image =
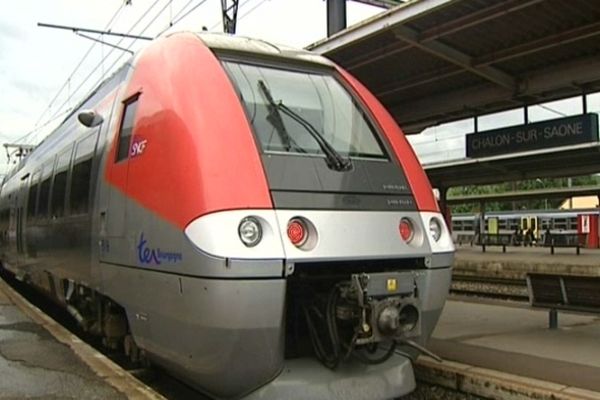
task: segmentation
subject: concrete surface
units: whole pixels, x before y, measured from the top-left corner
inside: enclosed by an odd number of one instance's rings
[[[556,254],[550,255],[550,248],[538,247],[519,247],[507,246],[507,253],[502,253],[502,247],[488,246],[484,254],[479,246],[461,245],[457,247],[455,261],[453,266],[456,273],[465,274],[475,274],[479,276],[495,276],[509,278],[524,279],[526,272],[569,274],[592,276],[600,276],[600,249],[581,249],[581,255],[576,255],[574,248],[555,248]]]
[[[50,399],[55,398],[78,399],[125,399],[126,397],[94,374],[68,347],[54,339],[44,328],[35,323],[18,309],[2,291],[0,293],[0,399],[34,399],[39,398]]]
[[[600,320],[597,316],[559,312],[559,328],[555,330],[548,329],[548,312],[544,310],[535,310],[523,305],[503,305],[451,300],[447,302],[444,311],[429,343],[429,348],[435,353],[448,360],[531,378],[547,381],[566,386],[600,392]]]
[[[421,381],[453,390],[467,396],[496,400],[600,400],[600,392],[591,391],[583,389],[516,375],[468,365],[450,361],[438,362],[426,356],[422,356],[415,362],[415,369]],[[429,396],[424,398],[429,400]]]
[[[150,399],[165,400],[161,396],[65,329],[26,300],[0,278],[0,399]]]

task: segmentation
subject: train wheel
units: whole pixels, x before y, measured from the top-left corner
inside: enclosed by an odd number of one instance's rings
[[[131,334],[129,334],[124,337],[123,343],[125,354],[129,359],[132,363],[137,364],[140,360],[140,350],[133,338]]]

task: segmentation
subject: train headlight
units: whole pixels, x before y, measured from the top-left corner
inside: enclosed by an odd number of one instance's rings
[[[308,230],[306,225],[302,219],[298,218],[293,218],[288,222],[287,229],[287,233],[288,237],[292,243],[297,247],[303,246],[306,242],[308,238]]]
[[[241,241],[248,247],[254,247],[259,243],[262,238],[262,228],[260,222],[256,218],[252,217],[245,217],[240,223],[238,229],[238,233]]]
[[[441,237],[442,229],[441,223],[439,219],[435,217],[432,217],[429,221],[429,230],[432,237],[436,242],[439,241],[440,237]]]
[[[411,242],[414,236],[414,228],[413,224],[411,220],[407,218],[402,218],[399,225],[399,232],[402,239],[404,241],[407,243]]]

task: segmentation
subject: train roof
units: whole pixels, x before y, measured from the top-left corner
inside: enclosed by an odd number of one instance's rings
[[[246,53],[261,56],[283,58],[293,61],[297,61],[307,63],[314,63],[330,67],[334,65],[331,61],[324,57],[312,52],[306,50],[273,43],[260,39],[256,39],[243,36],[236,36],[228,34],[201,32],[196,34],[205,45],[213,50],[229,52]]]

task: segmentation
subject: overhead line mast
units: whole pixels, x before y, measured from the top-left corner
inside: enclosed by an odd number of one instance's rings
[[[238,10],[239,0],[221,0],[222,11],[223,27],[224,33],[235,34],[236,30],[237,16]]]

